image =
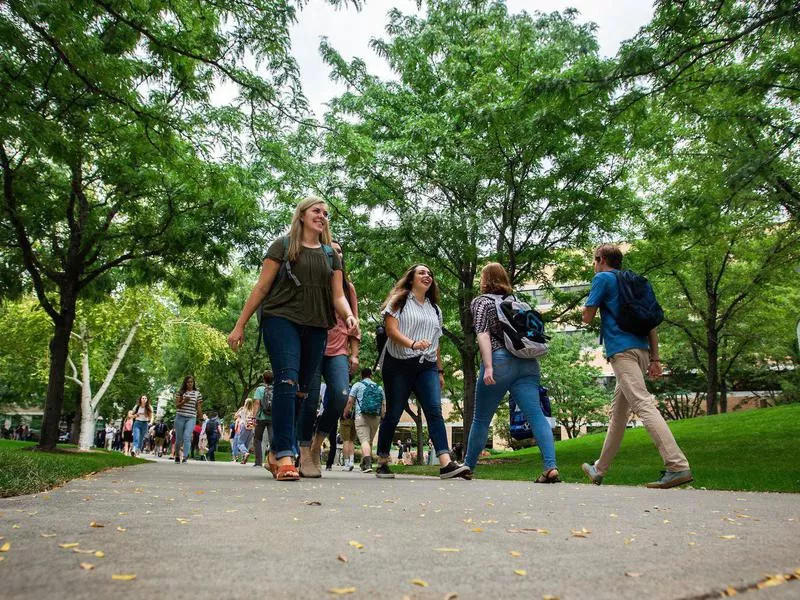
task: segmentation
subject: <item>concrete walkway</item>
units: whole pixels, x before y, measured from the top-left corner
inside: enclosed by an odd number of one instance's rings
[[[227,463],[190,463],[179,466],[161,459],[151,464],[110,471],[73,482],[49,493],[0,500],[0,545],[11,543],[0,564],[0,598],[332,598],[334,588],[356,588],[346,598],[443,598],[694,599],[718,597],[727,587],[743,589],[773,574],[790,574],[800,567],[800,496],[794,495],[707,491],[686,489],[661,491],[635,487],[600,487],[574,483],[546,486],[527,482],[451,481],[407,476],[387,481],[356,472],[333,471],[321,479],[278,484],[263,469]],[[800,598],[800,581],[794,580],[764,590],[745,592],[745,598],[769,599]],[[113,580],[112,575],[136,574],[134,580]],[[95,568],[83,571],[79,563],[91,563]]]

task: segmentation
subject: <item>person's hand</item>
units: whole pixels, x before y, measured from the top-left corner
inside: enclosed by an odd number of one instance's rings
[[[349,357],[349,371],[350,375],[357,373],[359,368],[360,364],[358,356],[354,354]]]
[[[417,340],[414,344],[414,350],[420,350],[424,351],[428,349],[431,345],[431,341],[426,339],[421,339],[423,340]]]
[[[358,336],[360,333],[357,319],[353,315],[349,315],[345,320],[345,323],[347,327],[347,332],[349,336]]]
[[[662,366],[660,361],[650,361],[648,368],[648,377],[655,379],[662,377]]]
[[[244,327],[237,324],[231,332],[227,338],[227,342],[230,348],[235,352],[239,350],[243,343],[244,339]]]
[[[484,367],[484,373],[483,380],[486,385],[494,385],[496,382],[493,376],[493,367],[489,366],[490,367]]]

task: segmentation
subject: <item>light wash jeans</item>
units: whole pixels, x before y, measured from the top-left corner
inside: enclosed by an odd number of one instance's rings
[[[540,370],[538,361],[518,358],[502,348],[492,351],[493,373],[496,384],[486,385],[483,380],[485,366],[481,364],[477,383],[474,416],[467,447],[465,464],[474,470],[479,456],[486,444],[490,423],[503,397],[509,390],[531,426],[533,433],[542,455],[545,470],[556,467],[555,447],[551,428],[542,410],[539,397]]]
[[[149,421],[143,421],[135,420],[133,424],[133,445],[135,453],[138,454],[141,452],[144,439],[146,437],[149,425]]]
[[[176,415],[174,424],[175,434],[175,449],[176,457],[180,456],[179,450],[183,445],[183,456],[188,459],[190,453],[193,430],[196,423],[196,417],[190,417],[182,415]]]

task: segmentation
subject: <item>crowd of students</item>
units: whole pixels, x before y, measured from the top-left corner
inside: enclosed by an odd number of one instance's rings
[[[270,244],[257,281],[227,342],[235,352],[243,345],[245,325],[256,311],[261,310],[260,329],[272,369],[264,372],[261,384],[235,413],[230,430],[232,461],[247,464],[252,450],[255,454],[254,467],[265,466],[279,482],[322,477],[321,452],[326,442],[330,449],[326,469],[330,469],[336,454],[337,437],[341,438],[340,456],[346,470],[354,469],[354,445],[357,438],[362,449],[361,471],[392,479],[390,452],[401,415],[412,393],[424,413],[430,437],[430,460],[438,459],[441,478],[471,479],[487,441],[490,423],[506,393],[512,395],[529,423],[542,455],[543,470],[534,482],[546,484],[561,482],[551,427],[542,410],[539,396],[540,368],[536,355],[510,347],[500,303],[514,294],[507,272],[499,263],[488,263],[480,273],[480,294],[470,306],[481,362],[476,389],[474,416],[462,464],[449,446],[441,406],[444,378],[440,342],[444,325],[439,288],[433,271],[424,264],[412,264],[390,290],[380,309],[387,339],[377,362],[385,388],[374,381],[371,368],[359,369],[358,293],[346,276],[342,246],[331,238],[327,204],[312,196],[298,203],[287,234]],[[609,427],[599,459],[581,465],[585,475],[595,484],[601,483],[619,449],[630,413],[636,412],[662,456],[666,470],[648,487],[667,488],[693,481],[690,467],[645,385],[645,374],[655,378],[661,375],[656,328],[633,334],[620,323],[621,298],[617,282],[624,256],[617,246],[606,244],[596,248],[593,257],[595,274],[582,318],[588,325],[600,310],[602,340],[617,380]],[[175,396],[176,414],[173,428],[154,420],[148,396],[141,396],[118,431],[106,432],[106,439],[121,440],[122,451],[135,455],[147,450],[160,456],[167,451],[177,464],[197,454],[213,461],[223,427],[216,414],[205,415],[202,410],[203,399],[192,376],[187,376]],[[358,373],[361,378],[351,386],[351,379]]]

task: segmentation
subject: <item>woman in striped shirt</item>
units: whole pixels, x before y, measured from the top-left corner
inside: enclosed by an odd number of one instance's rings
[[[193,430],[197,420],[202,417],[202,394],[196,389],[193,375],[185,376],[182,386],[176,395],[176,412],[174,428],[175,432],[175,463],[181,463],[181,446],[183,450],[183,462],[185,463],[190,450]]]
[[[441,410],[441,392],[444,382],[439,341],[442,331],[442,316],[439,307],[439,292],[431,270],[425,265],[418,264],[411,267],[395,285],[389,294],[383,308],[384,320],[388,338],[382,363],[386,402],[386,412],[379,429],[377,451],[379,465],[375,474],[380,478],[394,478],[388,465],[392,439],[406,403],[413,392],[424,412],[428,429],[441,465],[439,476],[443,479],[455,477],[471,478],[470,469],[452,460]]]

